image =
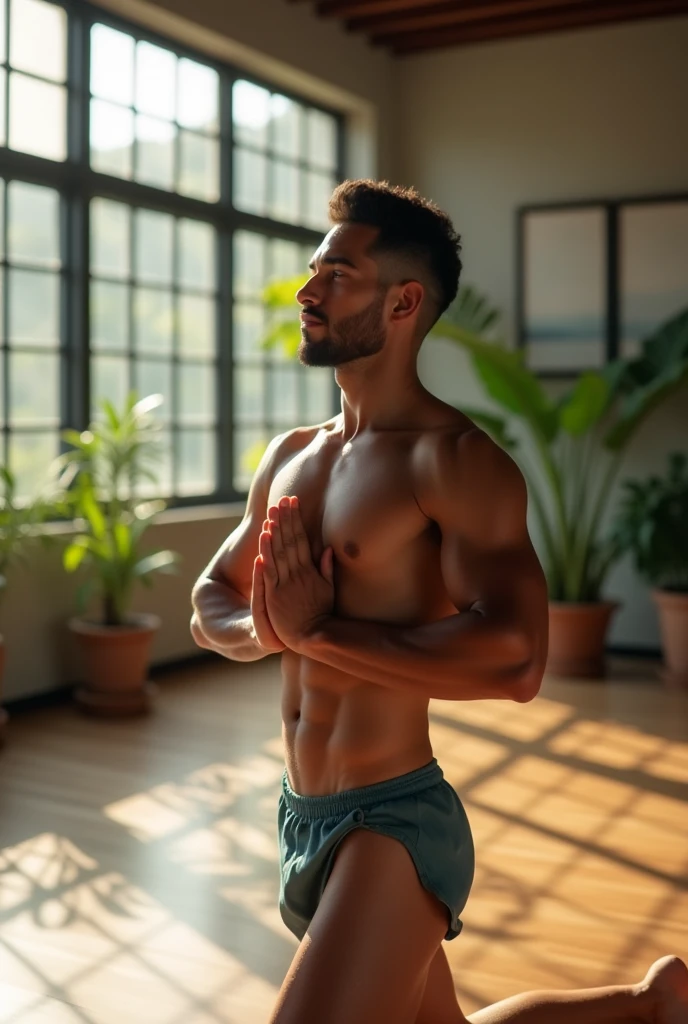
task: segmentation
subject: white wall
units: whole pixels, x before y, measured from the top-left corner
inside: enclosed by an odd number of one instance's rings
[[[515,333],[515,209],[524,203],[688,191],[688,18],[681,17],[433,52],[405,59],[397,66],[397,180],[416,186],[450,212],[463,239],[464,281],[474,283],[504,311],[506,331],[512,345]],[[608,583],[608,593],[625,601],[609,635],[612,643],[637,647],[659,646],[656,615],[645,587],[625,564],[615,570]],[[688,403],[683,392],[646,424],[628,452],[626,472],[641,475],[663,462],[668,449],[688,448]],[[447,401],[478,406],[483,394],[464,355],[446,342],[428,341],[421,356],[421,373],[428,387]]]

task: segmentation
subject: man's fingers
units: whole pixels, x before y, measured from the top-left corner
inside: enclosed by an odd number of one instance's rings
[[[301,566],[306,567],[310,566],[313,562],[312,553],[306,532],[303,523],[298,498],[292,496],[291,501],[291,519],[298,561]]]
[[[278,575],[273,554],[273,549],[270,534],[264,531],[260,534],[259,541],[259,550],[262,561],[262,574],[268,587],[277,585],[278,579]]]
[[[289,568],[283,542],[280,523],[279,507],[275,506],[271,506],[268,511],[270,526],[270,533],[272,556],[273,564],[275,568],[279,582],[286,582],[289,578]]]
[[[293,573],[297,572],[299,568],[299,563],[292,521],[291,504],[290,499],[288,497],[280,499],[279,507],[279,516],[281,535],[290,572]]]

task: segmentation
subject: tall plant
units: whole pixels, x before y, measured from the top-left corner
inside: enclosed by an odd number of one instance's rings
[[[0,601],[4,598],[8,582],[8,574],[13,566],[24,559],[29,545],[38,538],[46,544],[47,538],[39,532],[39,525],[50,515],[50,505],[42,495],[22,499],[17,492],[17,482],[14,473],[6,466],[0,466]]]
[[[102,603],[102,623],[117,626],[126,623],[135,583],[151,586],[155,573],[174,571],[179,556],[170,550],[140,551],[143,536],[156,517],[167,505],[163,500],[144,500],[136,496],[142,481],[158,483],[154,467],[160,452],[159,425],[152,413],[162,402],[162,395],[152,395],[140,400],[132,391],[120,413],[105,399],[101,404],[102,416],[94,420],[85,432],[65,431],[62,436],[72,448],[56,460],[60,491],[59,510],[77,520],[78,534],[64,551],[63,564],[68,573],[88,564],[95,571],[78,592],[79,611],[83,611],[93,593],[98,593]]]
[[[555,401],[547,396],[538,378],[526,367],[522,351],[507,350],[500,342],[488,342],[469,326],[460,307],[453,307],[431,332],[457,343],[470,354],[474,368],[489,397],[507,412],[506,418],[471,409],[463,410],[515,454],[526,478],[544,545],[544,563],[551,601],[589,602],[598,600],[607,574],[620,553],[618,541],[611,532],[603,536],[601,524],[612,488],[630,440],[651,412],[688,378],[688,309],[671,318],[643,341],[638,359],[618,359],[600,370],[582,373],[565,393]],[[514,417],[523,424],[532,444],[525,450],[508,433],[507,426]]]

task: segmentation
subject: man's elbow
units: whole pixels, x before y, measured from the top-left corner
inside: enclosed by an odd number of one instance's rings
[[[520,703],[526,703],[534,699],[539,693],[544,673],[544,664],[541,658],[533,656],[518,668],[510,695],[511,699]]]

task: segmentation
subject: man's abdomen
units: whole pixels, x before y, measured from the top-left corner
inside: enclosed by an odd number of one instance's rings
[[[295,791],[304,795],[322,795],[373,784],[412,771],[428,762],[433,756],[428,734],[428,700],[364,681],[333,668],[286,651],[282,659],[282,711],[285,758],[290,784]]]

